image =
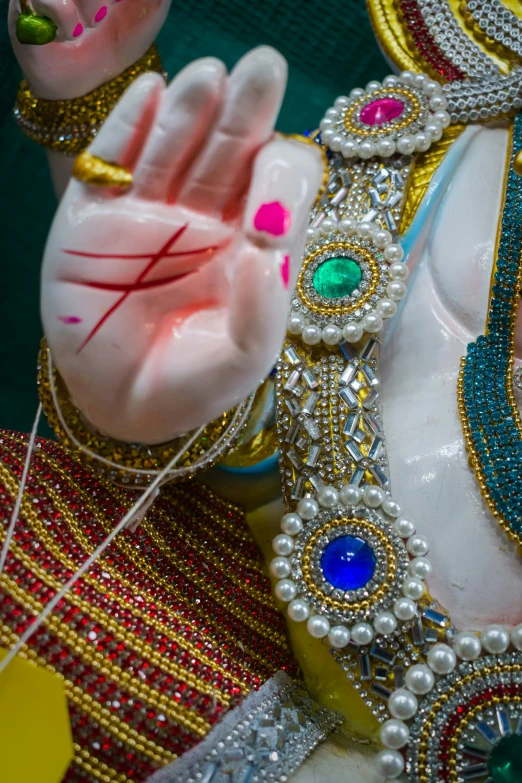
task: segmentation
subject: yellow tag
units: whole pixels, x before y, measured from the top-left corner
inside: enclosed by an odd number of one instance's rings
[[[0,781],[21,783],[61,783],[73,756],[72,738],[67,703],[63,681],[56,675],[18,656],[0,674]],[[6,656],[7,652],[0,648],[0,661]]]

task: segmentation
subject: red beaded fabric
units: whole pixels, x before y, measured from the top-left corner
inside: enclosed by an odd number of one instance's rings
[[[275,606],[260,554],[250,534],[242,511],[193,481],[165,488],[136,531],[123,531],[34,636],[23,654],[43,665],[49,665],[65,680],[76,756],[64,780],[68,783],[144,781],[150,774],[196,744],[224,714],[281,668],[293,675],[294,665],[286,641],[282,619]],[[35,615],[105,537],[137,497],[116,487],[84,468],[58,444],[40,439],[37,443],[19,520],[0,585],[0,645],[11,647]],[[7,526],[22,471],[27,439],[14,433],[0,432],[0,531]]]
[[[397,0],[404,21],[415,46],[425,61],[447,82],[465,79],[465,74],[447,59],[432,36],[424,20],[416,0]]]

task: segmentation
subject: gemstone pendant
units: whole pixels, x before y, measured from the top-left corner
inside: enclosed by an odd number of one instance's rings
[[[16,24],[16,35],[18,40],[21,44],[34,45],[44,45],[53,41],[56,37],[57,27],[55,23],[47,17],[38,15],[27,5],[18,18]]]

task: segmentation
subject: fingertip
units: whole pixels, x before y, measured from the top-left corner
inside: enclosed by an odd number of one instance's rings
[[[251,50],[238,61],[231,73],[231,77],[233,81],[241,79],[245,76],[249,79],[252,89],[258,88],[264,90],[269,84],[277,85],[283,93],[286,86],[288,70],[288,65],[284,56],[273,47],[263,45]]]

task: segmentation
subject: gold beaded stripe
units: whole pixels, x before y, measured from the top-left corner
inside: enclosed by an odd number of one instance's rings
[[[376,526],[362,519],[350,518],[341,518],[330,521],[314,532],[307,543],[304,549],[302,570],[304,579],[309,590],[318,598],[333,609],[339,611],[344,611],[348,608],[353,612],[368,610],[375,603],[384,598],[391,588],[396,572],[396,560],[394,550],[386,533]],[[369,598],[357,603],[348,603],[337,601],[326,595],[318,588],[311,573],[311,559],[317,540],[327,532],[338,527],[343,527],[350,525],[356,525],[364,528],[377,537],[386,552],[388,569],[387,580]]]
[[[144,682],[114,664],[105,656],[101,654],[89,643],[55,615],[51,614],[45,621],[45,625],[55,633],[57,637],[71,647],[85,662],[132,694],[166,715],[174,722],[180,724],[190,732],[200,737],[206,736],[211,726],[208,721],[165,695],[159,693]],[[12,596],[32,614],[39,614],[43,608],[43,604],[21,588],[8,576],[4,574],[0,579],[6,592]]]
[[[444,132],[442,138],[427,151],[419,154],[416,164],[412,167],[412,171],[406,187],[406,193],[399,233],[403,235],[410,227],[417,211],[427,191],[434,174],[450,147],[465,129],[466,125],[450,125]]]
[[[367,7],[372,27],[385,55],[401,70],[426,70],[426,63],[420,55],[403,24],[395,0],[367,0]],[[429,68],[430,75],[440,78],[438,74],[434,73],[433,69]]]
[[[247,526],[243,524],[238,524],[237,521],[232,521],[225,515],[218,514],[209,509],[191,490],[188,484],[178,484],[175,489],[176,493],[176,503],[181,507],[190,500],[193,505],[204,514],[206,514],[214,523],[225,531],[230,534],[240,542],[252,542],[252,537]],[[240,507],[220,497],[205,485],[205,491],[211,499],[217,499],[221,505],[229,511],[240,515],[244,520],[244,512]],[[264,567],[260,564],[260,569],[264,572]],[[168,496],[173,500],[173,493]],[[236,557],[237,549],[233,556]]]
[[[112,109],[131,83],[142,74],[152,71],[163,73],[163,68],[157,48],[154,43],[146,53],[120,75],[90,92],[82,97],[64,100],[47,100],[34,96],[24,78],[21,83],[17,95],[15,107],[20,113],[19,126],[28,137],[52,150],[69,155],[76,155],[88,146]],[[79,129],[79,135],[74,134],[74,129]]]
[[[420,738],[420,743],[418,752],[419,766],[419,783],[433,783],[426,774],[426,765],[427,751],[432,731],[433,724],[438,713],[444,706],[452,696],[456,694],[477,679],[481,680],[485,678],[490,674],[514,673],[522,671],[522,665],[518,664],[500,666],[495,665],[470,674],[465,676],[458,682],[458,686],[451,686],[446,693],[442,694],[438,700],[431,708],[425,723],[423,731]],[[492,702],[495,704],[501,701],[500,697],[493,697]],[[456,763],[454,759],[451,766],[455,767]],[[451,780],[456,781],[456,774]],[[514,697],[510,697],[512,701]]]
[[[374,295],[379,284],[381,274],[379,264],[372,253],[366,249],[348,241],[336,241],[327,243],[316,250],[306,255],[302,265],[297,284],[297,291],[302,301],[311,311],[325,315],[347,315],[353,310],[361,308]],[[334,300],[332,304],[319,303],[309,298],[305,286],[305,275],[310,265],[319,257],[331,251],[341,254],[352,253],[362,257],[369,267],[372,275],[371,283],[366,291],[354,304],[338,303]]]
[[[111,591],[91,575],[86,574],[81,578],[102,595],[107,595],[113,600],[175,642],[181,647],[187,649],[194,657],[205,665],[222,674],[244,690],[248,691],[243,681],[209,658],[186,638],[175,633],[172,629],[139,610],[137,606]],[[79,565],[68,558],[56,544],[39,517],[34,507],[27,499],[22,502],[21,514],[37,537],[38,543],[43,543],[57,561],[63,564],[65,568],[74,572]],[[114,569],[108,563],[104,563],[104,569],[113,578],[146,602],[151,602],[177,625],[181,619],[172,609],[159,600],[149,599],[148,594],[143,595],[137,587]],[[17,480],[12,477],[8,469],[0,462],[0,478],[14,497],[17,491]],[[73,530],[81,537],[80,531],[74,516],[70,512],[66,504],[60,504],[60,510],[69,528]],[[250,657],[257,660],[267,668],[271,665],[256,652],[252,650]],[[189,619],[183,617],[183,623],[192,633],[197,633],[197,629]],[[183,601],[183,596],[169,585],[169,592]],[[241,667],[253,675],[259,674],[242,662]],[[231,641],[235,641],[223,629],[222,633]],[[202,620],[208,620],[203,614]]]
[[[348,132],[356,135],[368,137],[379,136],[383,133],[382,127],[378,125],[367,128],[362,128],[354,121],[358,112],[368,101],[368,95],[364,95],[363,97],[354,102],[344,120],[345,127]],[[411,111],[405,119],[394,123],[391,129],[395,132],[400,131],[408,127],[419,118],[421,111],[421,103],[415,94],[411,91],[404,88],[393,87],[393,93],[403,97],[411,106]],[[389,90],[384,90],[377,90],[371,94],[372,100],[377,100],[382,97],[388,97]]]
[[[68,701],[72,702],[86,715],[117,739],[128,745],[134,750],[146,755],[158,765],[165,765],[176,759],[177,755],[157,745],[100,704],[90,695],[67,679],[60,671],[55,669],[46,659],[38,655],[37,650],[24,645],[19,654],[22,658],[30,660],[40,667],[46,669],[62,680]],[[0,618],[0,644],[8,648],[13,647],[19,639],[18,635],[13,632]]]
[[[72,743],[75,752],[74,759],[74,763],[87,773],[102,783],[135,783],[122,773],[118,772],[93,756],[89,751],[76,743]]]

